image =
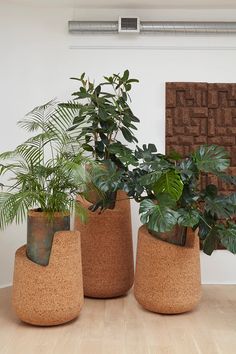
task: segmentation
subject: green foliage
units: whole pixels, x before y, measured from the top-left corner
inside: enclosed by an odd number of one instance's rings
[[[156,198],[156,204],[151,200],[147,199],[143,200],[140,204],[140,208],[139,212],[141,216],[141,220],[143,223],[148,225],[148,228],[157,233],[163,232],[170,231],[177,222],[177,213],[171,208],[175,207],[175,202],[168,193],[160,193]]]
[[[164,232],[168,232],[178,225],[182,227],[190,227],[194,230],[198,228],[198,232],[199,236],[203,242],[203,248],[204,252],[210,255],[220,241],[229,251],[235,253],[236,249],[235,232],[236,228],[232,220],[236,213],[236,193],[232,193],[228,195],[220,195],[217,188],[214,184],[208,184],[205,190],[200,189],[200,179],[202,174],[212,173],[225,182],[236,185],[236,176],[230,176],[225,171],[229,165],[229,160],[227,152],[221,147],[214,145],[209,146],[207,145],[202,146],[187,157],[183,158],[177,153],[166,155],[157,153],[157,148],[152,144],[142,146],[142,148],[136,147],[135,156],[138,162],[133,171],[129,172],[128,178],[124,184],[124,188],[130,196],[140,203],[140,214],[141,220],[148,228],[153,235]]]
[[[225,218],[229,218],[236,213],[236,193],[233,194],[229,196],[219,195],[217,195],[214,197],[205,196],[205,210],[213,217],[220,218],[218,219]]]
[[[224,247],[234,254],[236,254],[236,227],[235,223],[229,221],[225,224],[221,223],[214,226],[210,231],[204,241],[203,245],[203,249],[206,254],[211,255],[215,248],[219,240]]]
[[[167,193],[175,200],[177,201],[181,197],[183,189],[183,183],[181,179],[179,174],[174,170],[170,170],[165,173],[154,183],[153,188],[155,195],[166,192]]]
[[[204,145],[199,148],[196,151],[193,155],[195,161],[198,169],[203,172],[211,172],[213,173],[217,172],[221,172],[225,170],[229,167],[229,155],[227,151],[222,147],[215,145]]]
[[[34,135],[13,150],[0,154],[0,175],[8,179],[10,185],[5,185],[2,182],[2,192],[0,192],[0,228],[4,228],[14,221],[18,223],[22,222],[25,218],[29,209],[35,208],[48,213],[49,217],[53,217],[53,212],[60,212],[65,213],[69,210],[78,212],[84,221],[86,218],[86,214],[82,207],[77,205],[75,202],[76,195],[82,193],[87,183],[88,177],[83,166],[86,160],[83,156],[83,151],[80,147],[79,141],[67,130],[73,121],[75,112],[69,116],[67,112],[62,108],[58,108],[54,101],[50,101],[45,105],[37,107],[22,120],[19,125]]]
[[[222,224],[218,225],[217,226],[218,236],[220,240],[220,241],[226,248],[227,249],[234,254],[236,254],[236,227],[235,223],[230,222],[229,221],[227,226],[226,226]]]
[[[189,227],[193,228],[197,225],[198,225],[200,217],[199,211],[195,209],[187,209],[181,208],[179,209],[178,210],[178,223],[183,226],[185,227]]]
[[[125,141],[129,143],[138,143],[133,131],[138,129],[134,125],[140,121],[133,113],[129,105],[130,98],[129,93],[134,82],[135,84],[139,80],[130,78],[129,72],[127,69],[122,75],[118,74],[114,74],[110,77],[105,76],[103,81],[96,85],[87,78],[84,73],[78,78],[72,78],[80,83],[79,90],[73,93],[74,100],[59,105],[69,112],[76,109],[78,113],[74,119],[70,131],[79,129],[78,138],[84,141],[82,146],[85,151],[91,152],[95,160],[100,161],[111,159],[120,168],[128,165],[132,157],[128,148],[118,140],[118,136],[122,136]]]
[[[115,174],[116,183],[112,182],[108,173],[96,170],[100,178],[93,179],[93,187],[96,192],[98,198],[91,210],[103,209],[113,207],[116,190],[113,188],[125,188],[125,182],[128,178],[130,165],[137,166],[137,159],[132,150],[125,145],[128,143],[138,143],[135,136],[136,126],[139,120],[132,111],[130,105],[130,93],[133,84],[139,80],[131,78],[128,70],[125,70],[123,74],[114,74],[110,76],[104,76],[102,82],[96,84],[89,79],[84,73],[78,78],[71,78],[78,82],[80,86],[78,90],[72,94],[73,98],[70,102],[60,104],[61,109],[70,116],[73,111],[74,118],[68,129],[69,132],[74,134],[81,143],[81,146],[88,156],[98,163],[103,163],[107,170],[111,172],[113,180]],[[115,166],[108,167],[107,161],[112,162]],[[112,171],[115,167],[116,172]],[[98,182],[102,179],[102,183]],[[98,190],[101,186],[102,190]],[[123,171],[121,175],[120,171]],[[119,182],[117,178],[120,178]]]
[[[207,255],[211,255],[214,250],[216,249],[217,245],[217,229],[215,226],[211,228],[210,229],[203,243],[203,250]]]

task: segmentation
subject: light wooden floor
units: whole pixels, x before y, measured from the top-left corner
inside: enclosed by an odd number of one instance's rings
[[[11,288],[0,289],[0,354],[7,354],[143,354],[177,354],[219,354],[236,354],[236,285],[216,286],[209,285],[203,287],[203,297],[199,306],[194,312],[185,314],[168,316],[154,314],[142,309],[135,300],[132,293],[125,297],[109,300],[102,300],[86,299],[81,315],[76,321],[63,326],[43,328],[35,327],[24,324],[17,320],[10,308]]]

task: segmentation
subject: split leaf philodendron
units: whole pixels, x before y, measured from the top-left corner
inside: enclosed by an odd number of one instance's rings
[[[140,209],[141,221],[146,224],[149,230],[154,236],[162,238],[162,233],[174,231],[176,226],[185,227],[189,227],[194,230],[198,228],[198,234],[203,243],[203,248],[204,252],[210,255],[217,246],[219,242],[225,246],[231,252],[236,253],[236,228],[233,219],[236,214],[236,193],[232,193],[225,195],[219,193],[217,186],[213,184],[209,184],[201,189],[201,176],[203,172],[206,175],[214,175],[221,180],[236,186],[236,176],[229,176],[226,171],[230,164],[230,160],[227,152],[224,148],[214,145],[202,145],[186,158],[182,158],[176,153],[171,153],[169,156],[157,153],[156,147],[152,144],[147,145],[144,145],[142,149],[137,147],[135,154],[138,162],[133,170],[123,180],[123,189],[140,204]]]

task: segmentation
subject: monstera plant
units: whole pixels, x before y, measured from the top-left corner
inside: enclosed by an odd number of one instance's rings
[[[233,218],[236,213],[236,193],[224,194],[219,193],[217,186],[211,183],[201,187],[201,175],[209,176],[213,175],[226,183],[236,185],[236,176],[232,176],[227,173],[230,161],[227,151],[222,147],[214,145],[204,145],[198,148],[185,159],[178,154],[174,152],[167,156],[157,153],[156,147],[152,144],[144,145],[142,149],[138,147],[135,154],[140,165],[123,177],[124,187],[128,194],[140,203],[140,214],[142,223],[146,224],[150,233],[155,237],[162,238],[171,242],[185,245],[186,228],[198,229],[198,234],[203,243],[204,252],[210,255],[220,241],[231,253],[236,253],[236,226]]]
[[[123,74],[114,74],[110,76],[105,76],[103,81],[97,84],[91,81],[84,73],[78,78],[71,79],[78,81],[80,85],[78,91],[72,93],[73,100],[69,102],[59,104],[70,116],[71,111],[78,111],[69,130],[72,132],[77,132],[77,137],[82,143],[82,147],[93,160],[99,163],[101,169],[98,172],[99,166],[90,175],[100,176],[92,181],[96,190],[92,189],[89,185],[87,198],[95,202],[93,209],[111,207],[115,207],[115,195],[120,186],[120,170],[127,170],[130,163],[134,162],[134,157],[131,149],[125,143],[137,143],[137,139],[133,133],[137,129],[135,124],[140,121],[134,114],[129,104],[132,85],[139,81],[130,77],[129,71],[125,70]],[[113,183],[107,184],[103,183],[107,175],[111,175]]]

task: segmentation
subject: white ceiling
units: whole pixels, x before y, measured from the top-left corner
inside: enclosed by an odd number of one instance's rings
[[[146,9],[150,8],[161,9],[169,9],[171,8],[176,9],[180,8],[193,9],[199,9],[210,8],[215,9],[219,8],[222,9],[232,9],[236,8],[236,0],[9,0],[6,2],[10,3],[27,4],[29,5],[40,6],[44,5],[49,6],[66,6],[86,8],[141,8]]]

